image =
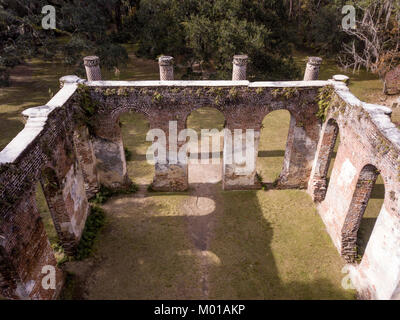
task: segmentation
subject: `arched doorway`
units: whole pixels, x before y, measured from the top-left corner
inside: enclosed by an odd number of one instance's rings
[[[290,122],[290,113],[286,110],[277,110],[270,113],[264,117],[260,136],[259,149],[257,163],[257,173],[259,181],[264,184],[272,186],[278,182],[282,170],[288,134]]]
[[[150,185],[153,179],[155,170],[153,165],[148,162],[146,158],[146,152],[153,142],[149,141],[146,141],[146,135],[150,128],[149,122],[144,114],[133,112],[121,114],[119,123],[120,123],[125,155],[127,169],[127,173],[131,180],[140,186],[141,185]]]
[[[377,201],[373,201],[367,210],[368,215],[363,219],[372,194],[373,195],[379,198],[384,197],[384,188],[383,183],[376,185],[376,182],[380,173],[378,169],[371,164],[364,166],[360,173],[352,199],[342,230],[342,243],[341,254],[348,263],[360,262],[367,247],[369,238],[371,234],[377,217],[382,206],[383,200]]]
[[[319,202],[324,201],[329,185],[330,178],[334,165],[337,151],[340,143],[339,128],[335,119],[329,119],[326,123],[324,128],[322,137],[321,138],[317,156],[312,172],[311,185],[308,186],[312,188],[312,194],[314,201]]]
[[[207,182],[216,183],[222,180],[222,163],[223,141],[223,130],[225,122],[224,115],[216,109],[208,107],[202,107],[204,108],[197,109],[190,113],[186,121],[186,128],[194,130],[197,136],[197,141],[189,141],[189,148],[190,156],[189,163],[189,183],[203,183]]]

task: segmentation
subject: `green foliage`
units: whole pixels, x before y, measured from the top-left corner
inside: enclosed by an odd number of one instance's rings
[[[296,88],[286,87],[288,88],[278,88],[271,91],[273,92],[271,92],[274,98],[279,98],[283,99],[288,100],[292,98],[300,96],[299,95],[299,90]]]
[[[332,86],[326,86],[320,89],[319,88],[319,92],[317,96],[318,108],[316,115],[319,118],[324,122],[326,118],[329,108],[334,90]]]
[[[124,149],[125,157],[126,161],[131,161],[132,159],[132,152],[126,147],[124,147]]]
[[[257,172],[256,171],[256,176],[255,176],[257,181],[261,186],[262,190],[266,191],[268,188],[266,183],[264,183],[263,176],[262,178],[261,173]]]
[[[82,260],[88,257],[92,254],[94,245],[98,234],[105,225],[106,221],[105,211],[99,207],[95,206],[91,206],[90,213],[86,221],[85,228],[82,235],[81,239],[76,252],[75,257],[78,260]]]
[[[297,1],[284,1],[289,17],[289,21],[288,25],[290,41],[296,44],[297,47],[308,49],[319,52],[321,54],[337,54],[342,47],[343,42],[348,38],[341,28],[341,21],[343,17],[341,13],[341,9],[345,3],[341,0],[325,0],[319,1],[303,0]]]
[[[193,71],[193,64],[198,63],[202,71],[207,71],[208,78],[230,78],[233,55],[244,53],[249,55],[249,79],[294,79],[299,77],[300,73],[291,58],[285,28],[281,27],[285,20],[285,12],[281,1],[275,0],[251,1],[229,0],[202,1],[198,0],[142,0],[137,15],[137,28],[138,54],[152,59],[164,53],[181,57],[188,69],[183,78],[195,77]]]
[[[122,46],[115,42],[115,38],[108,31],[116,21],[122,18],[115,13],[129,6],[128,1],[112,0],[103,0],[81,1],[77,0],[61,1],[55,0],[51,1],[43,0],[20,0],[16,1],[0,0],[0,85],[8,85],[8,73],[9,69],[24,62],[26,58],[37,57],[52,59],[60,59],[66,64],[74,68],[76,74],[83,76],[82,59],[85,55],[94,54],[99,55],[103,67],[111,69],[127,61],[127,52]],[[41,11],[44,5],[53,5],[56,9],[56,30],[46,30],[42,28],[41,21],[44,16]]]
[[[59,191],[60,191],[59,181],[56,173],[52,168],[46,167],[46,168],[42,170],[42,175],[43,187],[51,194],[55,194]]]
[[[78,84],[78,89],[77,91],[79,95],[79,105],[81,110],[81,114],[77,115],[77,119],[75,120],[79,120],[88,127],[89,132],[93,132],[94,121],[94,117],[98,108],[97,102],[93,101],[93,100],[91,96],[89,87],[83,84]]]
[[[158,93],[159,92],[154,92],[153,96],[152,101],[157,103],[162,101],[163,98],[162,94]]]
[[[90,199],[90,202],[94,204],[103,204],[106,202],[113,196],[124,194],[130,194],[134,193],[138,191],[138,187],[135,183],[131,183],[128,187],[114,190],[107,187],[103,185],[100,186],[100,189],[93,198]]]
[[[63,287],[62,291],[59,298],[61,300],[74,300],[75,298],[75,292],[77,287],[77,283],[75,275],[73,273],[67,272],[66,274],[65,283]]]
[[[57,259],[57,266],[61,266],[66,262],[71,260],[71,256],[70,258],[66,253],[65,255],[64,249],[59,241],[55,243],[52,243],[51,246],[54,252]],[[62,258],[57,258],[57,257],[61,257]]]

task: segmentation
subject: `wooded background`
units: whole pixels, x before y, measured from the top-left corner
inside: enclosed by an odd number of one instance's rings
[[[292,58],[293,50],[302,50],[329,57],[335,57],[340,65],[355,71],[363,68],[378,74],[381,78],[400,61],[399,47],[400,41],[400,0],[392,0],[229,0],[87,0],[0,0],[0,85],[7,85],[9,70],[29,58],[36,57],[61,61],[75,68],[77,74],[82,74],[82,57],[91,53],[100,56],[103,67],[110,69],[117,68],[125,63],[128,57],[124,43],[135,44],[135,54],[140,57],[154,59],[163,54],[174,56],[178,65],[184,69],[183,78],[230,78],[232,55],[245,53],[250,57],[249,80],[259,79],[278,80],[301,78],[301,71],[295,65]],[[356,7],[357,29],[342,30],[342,7],[346,4],[352,4]],[[43,15],[41,11],[44,5],[53,5],[56,9],[56,30],[44,30],[41,26]]]

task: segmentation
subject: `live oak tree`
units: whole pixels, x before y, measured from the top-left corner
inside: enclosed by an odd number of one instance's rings
[[[76,72],[81,73],[83,68],[79,68],[84,54],[96,54],[100,56],[104,67],[111,68],[127,60],[127,51],[114,40],[115,33],[109,31],[116,25],[116,30],[121,27],[121,18],[118,14],[124,6],[129,5],[126,1],[108,0],[93,0],[89,1],[69,0],[65,1],[59,0],[0,0],[0,85],[6,85],[8,81],[8,73],[9,69],[23,62],[29,57],[40,57],[50,59],[62,59],[66,64],[76,67]],[[44,5],[53,5],[56,9],[56,29],[43,30],[41,23],[44,16],[41,12]]]
[[[201,71],[201,77],[208,77],[229,78],[232,65],[232,58],[234,54],[247,53],[250,59],[249,74],[252,79],[260,78],[273,80],[298,78],[300,74],[290,55],[291,52],[285,25],[287,20],[284,6],[280,0],[264,0],[260,1],[252,0],[213,0],[209,1],[191,0],[141,0],[140,8],[137,12],[138,26],[137,38],[139,54],[147,57],[154,58],[161,54],[168,54],[176,56],[180,62],[188,67],[188,77],[196,77],[192,72],[193,65],[198,65]]]

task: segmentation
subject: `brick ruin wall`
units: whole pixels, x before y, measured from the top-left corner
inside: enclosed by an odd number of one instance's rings
[[[362,298],[373,299],[400,299],[400,222],[399,211],[400,187],[399,164],[400,132],[390,120],[391,110],[385,107],[363,103],[351,94],[344,83],[332,80],[324,81],[263,82],[233,81],[85,81],[69,75],[61,81],[63,87],[46,106],[28,109],[23,114],[27,120],[25,127],[0,154],[0,290],[4,297],[16,299],[55,299],[63,285],[64,277],[56,262],[36,205],[35,187],[41,183],[60,241],[67,253],[73,254],[82,234],[89,209],[88,199],[96,193],[101,184],[116,189],[129,187],[122,137],[119,125],[120,114],[131,111],[143,113],[153,128],[161,128],[167,133],[169,121],[176,121],[178,131],[186,127],[186,120],[193,110],[206,106],[216,108],[224,115],[227,129],[255,129],[255,162],[257,158],[259,135],[264,117],[274,110],[289,110],[291,118],[283,166],[277,188],[306,188],[318,207],[318,211],[335,246],[349,265],[353,282]],[[361,263],[357,263],[355,254],[357,231],[375,180],[380,172],[385,182],[385,200]],[[160,191],[185,191],[188,186],[187,164],[156,164],[153,188]],[[235,176],[233,165],[223,163],[223,188],[227,190],[259,188],[255,170],[245,176]],[[41,269],[47,265],[54,266],[57,276],[57,288],[45,290],[41,285],[44,275]],[[340,131],[341,139],[329,185],[327,187],[327,173],[336,137]]]

